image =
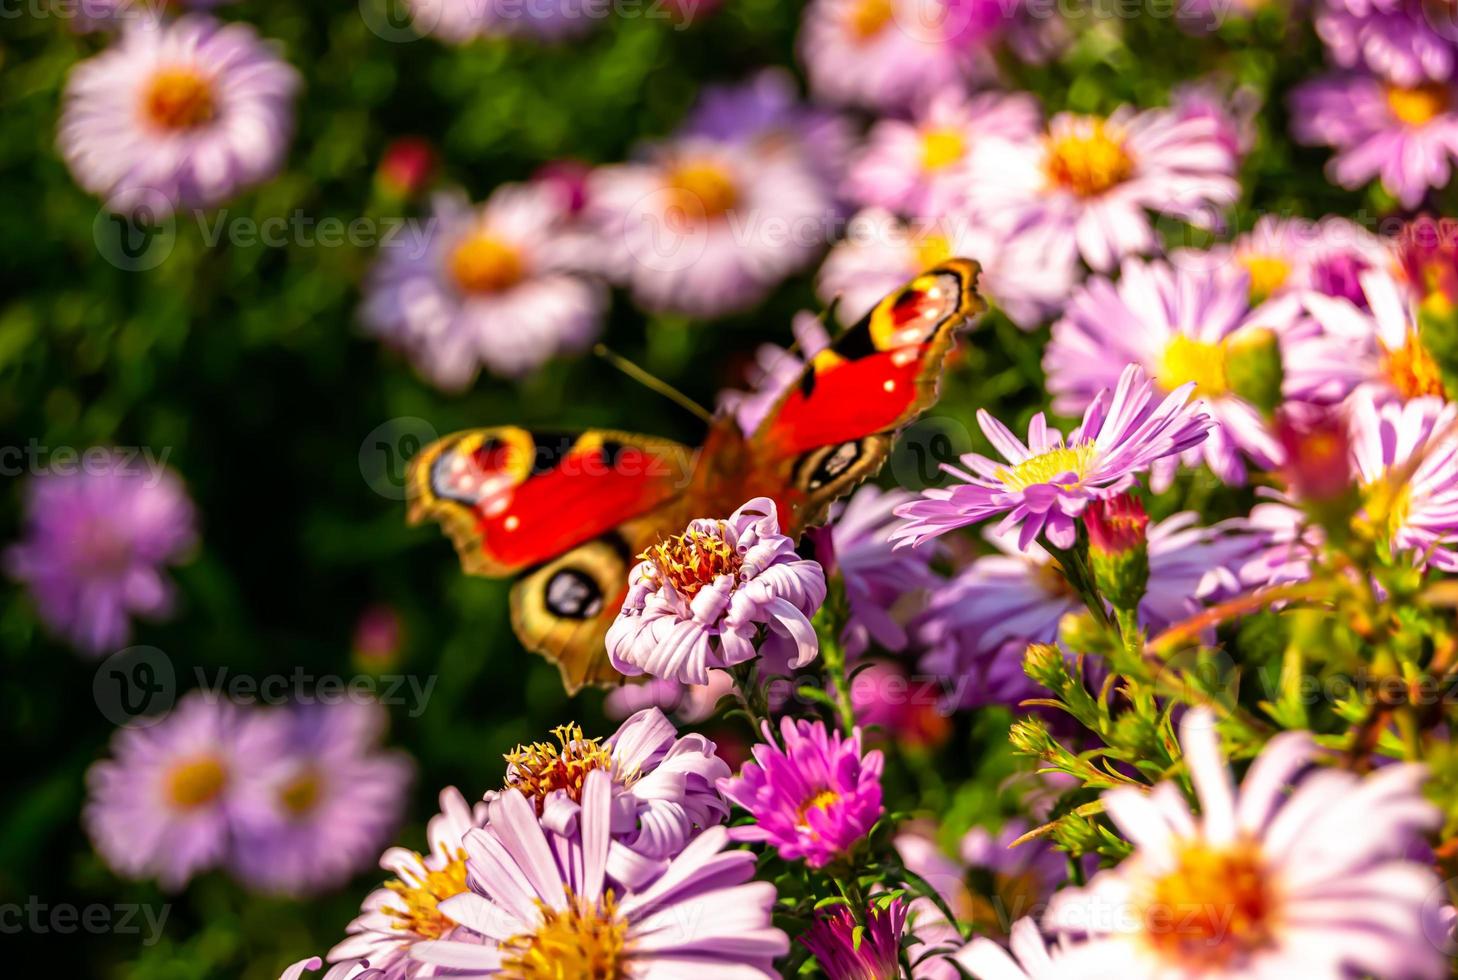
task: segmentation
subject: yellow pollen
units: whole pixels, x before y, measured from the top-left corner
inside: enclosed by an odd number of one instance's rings
[[[507,766],[505,786],[517,789],[533,800],[540,814],[549,793],[564,789],[574,801],[580,802],[585,779],[588,773],[599,769],[612,772],[613,764],[610,752],[599,744],[600,740],[585,738],[581,727],[573,722],[551,729],[557,744],[539,742],[520,746],[504,756]]]
[[[721,576],[728,575],[737,578],[743,563],[742,556],[719,535],[692,530],[653,545],[638,557],[652,563],[652,573],[663,583],[670,584],[683,599],[690,601],[706,586],[711,585]]]
[[[1386,99],[1389,109],[1397,120],[1409,126],[1422,126],[1447,110],[1449,98],[1446,86],[1439,84],[1429,84],[1411,88],[1388,86],[1386,90]]]
[[[1405,483],[1399,483],[1392,479],[1390,473],[1363,487],[1363,509],[1352,522],[1359,532],[1365,532],[1369,537],[1385,539],[1390,542],[1405,526],[1411,511],[1411,487]]]
[[[1440,370],[1436,362],[1419,337],[1417,331],[1411,330],[1403,346],[1389,350],[1384,349],[1383,360],[1385,370],[1397,392],[1405,400],[1426,396],[1445,397],[1445,390]]]
[[[188,69],[167,69],[154,74],[143,95],[143,111],[148,121],[161,128],[171,130],[185,130],[203,125],[214,117],[215,105],[210,81],[195,71]]]
[[[881,33],[894,16],[893,0],[858,0],[849,13],[847,27],[854,38],[862,42],[869,41]]]
[[[1057,484],[1066,490],[1072,488],[1087,475],[1087,470],[1094,458],[1095,448],[1093,442],[1085,442],[1075,446],[1054,448],[1027,459],[1010,468],[999,468],[995,474],[996,478],[1012,489],[1024,489],[1028,487],[1052,482],[1057,478],[1071,473],[1074,478],[1071,482],[1064,482]]]
[[[412,887],[399,880],[388,882],[383,886],[399,896],[405,904],[405,910],[383,905],[383,910],[395,920],[394,926],[399,931],[427,939],[437,939],[454,927],[455,922],[438,909],[439,902],[467,891],[466,854],[463,850],[442,870],[427,870],[423,882],[418,886]]]
[[[210,755],[203,755],[183,761],[172,768],[166,778],[166,794],[169,803],[179,809],[187,810],[203,806],[218,797],[226,785],[228,777],[227,771],[220,759]]]
[[[288,813],[295,817],[302,817],[312,812],[319,802],[322,788],[320,774],[312,768],[303,772],[284,785],[278,792],[279,802]]]
[[[926,131],[921,135],[922,149],[922,165],[925,170],[931,171],[940,170],[962,159],[967,150],[967,142],[963,133],[958,129],[949,127],[942,127]]]
[[[732,175],[715,162],[700,160],[683,163],[675,168],[668,174],[668,185],[677,204],[689,215],[695,217],[701,214],[707,219],[719,218],[731,210],[739,200],[739,191]]]
[[[1249,274],[1249,284],[1248,291],[1252,304],[1260,303],[1281,289],[1287,281],[1292,270],[1289,262],[1279,256],[1256,253],[1248,253],[1238,257],[1239,262]]]
[[[916,244],[917,263],[921,269],[928,269],[945,261],[951,257],[951,245],[946,236],[934,233],[927,233],[919,238]]]
[[[1228,393],[1229,388],[1226,373],[1226,351],[1224,345],[1194,340],[1178,333],[1167,345],[1156,371],[1156,378],[1162,390],[1171,391],[1188,382],[1195,382],[1197,394],[1211,399]]]
[[[1257,845],[1246,842],[1219,849],[1191,842],[1179,847],[1176,869],[1153,883],[1144,912],[1144,938],[1153,951],[1166,963],[1183,967],[1220,968],[1273,942],[1278,899]]]
[[[501,943],[502,959],[498,976],[506,980],[621,980],[626,974],[626,950],[627,922],[618,913],[613,893],[609,889],[595,907],[577,901],[569,893],[567,908],[555,909],[539,902],[542,921],[534,933],[518,935]]]
[[[501,291],[515,285],[523,277],[524,271],[520,252],[513,246],[487,233],[475,233],[462,240],[450,254],[448,261],[449,272],[457,285],[464,293],[487,294]]]
[[[1121,133],[1111,134],[1106,122],[1096,120],[1086,133],[1065,135],[1048,139],[1046,160],[1044,165],[1047,178],[1053,185],[1085,198],[1099,195],[1130,178],[1134,170],[1134,163],[1124,146]]]
[[[811,810],[826,810],[841,797],[833,790],[826,789],[816,793],[802,804],[799,808],[799,823],[802,827],[807,825],[806,817]]]

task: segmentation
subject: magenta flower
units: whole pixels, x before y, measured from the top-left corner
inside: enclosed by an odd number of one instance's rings
[[[739,776],[719,782],[721,793],[753,816],[755,823],[731,828],[732,839],[771,844],[784,860],[802,860],[816,869],[848,854],[869,832],[883,811],[881,780],[883,757],[879,749],[862,753],[859,728],[846,737],[839,732],[828,733],[823,722],[784,718],[779,723],[782,746],[775,744],[769,722],[763,723],[763,742],[752,747],[753,761],[745,764]]]
[[[798,558],[792,540],[780,533],[774,502],[762,497],[746,502],[726,520],[701,519],[692,521],[684,533],[651,547],[630,573],[628,595],[605,640],[613,667],[630,676],[642,674],[694,684],[707,684],[710,669],[724,669],[753,659],[759,652],[799,668],[814,660],[819,646],[810,618],[826,598],[825,576],[818,563]],[[755,645],[762,627],[768,633],[758,652]]]
[[[307,895],[337,887],[374,862],[399,825],[414,767],[407,755],[378,748],[387,720],[385,710],[375,703],[346,701],[332,704],[321,703],[286,709],[287,749],[273,756],[266,810],[250,814],[242,824],[229,863],[237,877],[253,889],[285,895]]]
[[[1384,188],[1410,210],[1417,207],[1428,190],[1448,185],[1453,159],[1458,155],[1458,114],[1453,113],[1454,91],[1449,82],[1433,82],[1410,88],[1394,86],[1366,73],[1347,73],[1318,78],[1301,85],[1291,93],[1292,136],[1301,144],[1332,146],[1337,152],[1326,168],[1332,181],[1349,189],[1357,189],[1379,177]]]
[[[1238,790],[1222,753],[1213,713],[1204,708],[1187,711],[1179,728],[1185,762],[1200,805],[1198,817],[1174,781],[1162,783],[1151,792],[1125,787],[1103,793],[1105,811],[1136,850],[1124,863],[1096,875],[1086,886],[1056,893],[1043,923],[1051,931],[1088,937],[1074,945],[1085,968],[1099,966],[1105,976],[1226,978],[1297,975],[1314,980],[1341,980],[1354,974],[1437,979],[1448,972],[1443,952],[1425,939],[1423,907],[1440,884],[1431,869],[1404,856],[1441,819],[1437,808],[1423,798],[1424,768],[1392,763],[1365,778],[1333,767],[1299,778],[1319,755],[1308,732],[1286,732],[1269,741]],[[1072,967],[1058,976],[1090,976]]]
[[[438,194],[433,201],[432,222],[421,235],[401,234],[382,246],[367,287],[361,317],[368,331],[406,352],[424,377],[443,390],[461,390],[483,369],[506,378],[520,378],[556,356],[581,351],[597,337],[608,297],[604,284],[581,273],[560,202],[546,185],[503,185],[481,206],[472,206],[459,194]]]
[[[1249,277],[1241,274],[1203,273],[1166,263],[1126,259],[1117,282],[1094,276],[1070,299],[1063,318],[1056,323],[1043,360],[1055,410],[1068,415],[1082,410],[1101,392],[1114,384],[1125,364],[1139,364],[1166,394],[1189,384],[1213,420],[1208,437],[1187,453],[1182,462],[1195,466],[1202,458],[1224,483],[1240,485],[1247,479],[1246,458],[1264,470],[1282,463],[1282,448],[1266,425],[1259,409],[1233,390],[1226,374],[1232,348],[1254,328],[1280,330],[1294,322],[1300,307],[1293,301],[1275,301],[1252,310],[1249,304]],[[1179,462],[1172,457],[1156,466],[1155,489],[1166,486]]]
[[[848,905],[840,904],[819,913],[809,928],[799,937],[799,941],[811,951],[827,980],[898,980],[901,975],[899,959],[901,938],[907,917],[907,907],[898,896],[886,902],[876,900],[864,913],[864,923],[859,923]]]
[[[599,770],[609,772],[614,818],[613,840],[608,853],[608,867],[615,880],[635,886],[653,877],[701,831],[722,822],[730,809],[717,790],[717,782],[730,774],[729,766],[716,755],[714,743],[696,732],[679,736],[675,727],[655,706],[634,713],[605,741],[585,738],[580,727],[572,723],[553,729],[555,741],[519,746],[507,755],[506,790],[517,790],[535,805],[545,829],[570,836],[581,819],[582,785],[588,773]],[[501,794],[492,791],[484,796],[488,803]]]
[[[145,18],[130,24],[115,44],[74,68],[67,83],[57,142],[74,178],[86,191],[103,197],[111,210],[163,216],[179,207],[210,206],[273,175],[285,157],[293,131],[293,101],[300,84],[299,74],[245,23],[223,24],[204,16],[191,15],[165,25]]]
[[[1327,0],[1319,6],[1315,19],[1315,27],[1333,61],[1343,68],[1364,68],[1401,86],[1415,86],[1428,81],[1447,81],[1458,63],[1458,50],[1455,46],[1451,13],[1435,23],[1431,10],[1420,0]]]
[[[172,610],[175,592],[164,567],[181,562],[197,543],[195,510],[177,476],[165,470],[150,472],[129,466],[110,450],[87,449],[79,470],[63,475],[54,472],[36,477],[27,488],[25,536],[3,554],[6,574],[27,586],[46,625],[78,649],[96,656],[126,644],[132,633],[131,617],[163,618]]]
[[[114,871],[129,878],[156,878],[166,890],[179,890],[193,875],[220,865],[227,859],[241,824],[268,815],[271,768],[286,745],[286,733],[278,718],[207,698],[199,691],[181,699],[171,714],[150,725],[118,731],[111,742],[111,757],[92,766],[87,775],[88,797],[82,820],[97,851]]]
[[[613,817],[609,774],[595,770],[583,782],[581,818],[575,834],[564,837],[539,824],[534,807],[521,793],[510,789],[491,803],[486,827],[469,831],[465,836],[469,890],[440,903],[439,911],[475,934],[458,931],[449,939],[413,945],[410,956],[419,962],[472,975],[602,977],[691,975],[708,980],[774,975],[773,960],[788,951],[787,937],[770,923],[777,892],[770,883],[752,881],[755,859],[750,851],[725,851],[728,832],[719,826],[704,832],[675,856],[662,874],[645,887],[620,887],[612,880],[607,858]]]
[[[1123,370],[1113,395],[1106,388],[1090,401],[1080,426],[1067,436],[1049,429],[1042,412],[1033,417],[1026,445],[983,409],[978,412],[979,426],[1008,462],[1001,463],[974,453],[961,457],[962,468],[947,465],[946,471],[960,482],[951,487],[924,490],[922,498],[896,510],[908,522],[892,535],[897,541],[914,544],[997,515],[1005,515],[997,532],[1018,531],[1018,547],[1025,548],[1042,533],[1055,547],[1070,548],[1076,540],[1076,520],[1090,500],[1117,495],[1134,485],[1136,477],[1160,460],[1196,447],[1206,436],[1212,420],[1188,402],[1195,386],[1186,382],[1155,403],[1154,385],[1137,365],[1130,365]]]

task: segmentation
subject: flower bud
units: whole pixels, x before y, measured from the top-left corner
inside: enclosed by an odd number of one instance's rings
[[[1114,498],[1092,501],[1084,511],[1083,520],[1088,534],[1090,562],[1096,584],[1103,595],[1117,610],[1135,610],[1146,591],[1149,573],[1147,542],[1148,516],[1137,498],[1129,494],[1122,494]]]
[[[1061,693],[1071,681],[1066,660],[1062,652],[1056,645],[1046,644],[1031,644],[1026,650],[1023,663],[1024,672],[1030,679],[1053,692]]]
[[[1277,419],[1276,434],[1286,455],[1285,476],[1292,492],[1305,503],[1317,503],[1334,501],[1348,494],[1353,485],[1348,424],[1340,413],[1331,411],[1300,420],[1285,412]]]
[[[434,176],[437,165],[437,154],[431,143],[421,137],[407,136],[395,139],[390,143],[381,159],[376,175],[377,185],[382,193],[395,198],[407,199],[415,196],[427,186]]]
[[[1262,327],[1241,331],[1227,343],[1225,367],[1230,390],[1253,405],[1264,415],[1271,416],[1281,404],[1283,377],[1282,357],[1276,334],[1271,329]]]

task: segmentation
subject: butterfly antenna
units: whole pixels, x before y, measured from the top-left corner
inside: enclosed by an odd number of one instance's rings
[[[594,354],[603,359],[629,377],[655,392],[667,398],[708,424],[712,424],[714,420],[713,415],[706,409],[680,391],[636,364],[613,351],[604,344],[599,343],[594,346]]]

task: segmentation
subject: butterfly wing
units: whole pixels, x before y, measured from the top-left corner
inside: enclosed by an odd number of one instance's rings
[[[672,502],[683,493],[693,468],[693,451],[671,440],[614,431],[536,432],[516,427],[495,427],[458,432],[428,445],[409,464],[410,523],[435,519],[450,537],[466,572],[493,577],[521,575],[512,592],[513,626],[524,645],[557,664],[570,694],[586,683],[610,683],[618,678],[607,662],[602,638],[621,604],[632,558],[663,531],[672,530]]]
[[[750,438],[747,449],[749,480],[742,499],[763,493],[776,500],[783,525],[793,534],[824,519],[829,504],[881,469],[898,430],[917,418],[935,399],[945,360],[955,344],[955,334],[986,307],[977,291],[978,264],[967,259],[953,259],[930,269],[881,300],[857,323],[809,360],[797,381],[784,394]]]

